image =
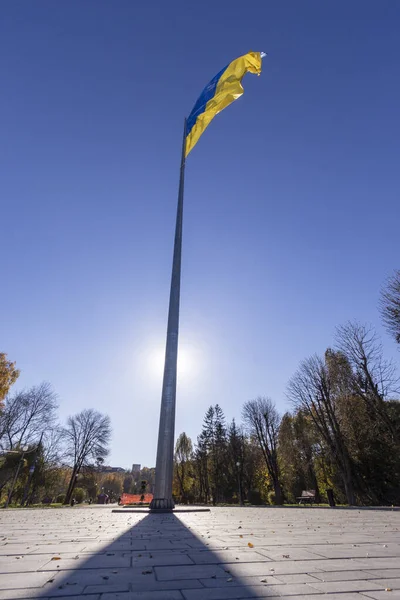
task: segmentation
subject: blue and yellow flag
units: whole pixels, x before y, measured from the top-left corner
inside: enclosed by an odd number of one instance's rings
[[[244,91],[241,82],[244,76],[248,72],[259,75],[261,73],[262,55],[260,52],[250,52],[234,60],[218,73],[203,90],[187,120],[186,130],[187,134],[186,141],[186,151],[185,156],[187,156],[214,117],[226,107],[242,95]]]

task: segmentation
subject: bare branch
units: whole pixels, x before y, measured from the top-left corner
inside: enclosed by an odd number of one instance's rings
[[[389,278],[386,283],[386,287],[382,289],[380,298],[379,307],[383,321],[389,334],[393,336],[396,342],[400,344],[400,270],[396,270],[391,278]]]

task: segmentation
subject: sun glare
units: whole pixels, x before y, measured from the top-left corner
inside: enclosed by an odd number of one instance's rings
[[[195,358],[193,349],[188,346],[182,344],[179,348],[178,357],[178,364],[177,373],[179,379],[186,379],[194,376],[197,369],[196,367],[198,362]],[[148,367],[152,374],[159,376],[163,375],[165,356],[165,347],[158,347],[151,350],[148,354]]]

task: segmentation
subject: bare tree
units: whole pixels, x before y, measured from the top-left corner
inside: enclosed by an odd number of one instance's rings
[[[400,270],[396,270],[393,275],[387,280],[386,287],[382,289],[380,299],[379,306],[383,321],[387,330],[394,338],[397,343],[400,344]]]
[[[348,503],[351,505],[355,504],[354,477],[351,459],[345,441],[340,420],[340,403],[346,391],[346,361],[343,361],[343,357],[327,350],[325,362],[321,357],[315,355],[303,361],[297,371],[289,382],[287,394],[292,403],[297,410],[302,410],[305,414],[310,415],[316,427],[326,444],[342,478]]]
[[[66,456],[70,459],[72,466],[72,473],[64,504],[69,504],[76,484],[77,477],[83,467],[86,466],[100,458],[105,458],[109,451],[108,445],[111,437],[111,427],[110,418],[92,409],[86,409],[76,415],[68,418],[66,427],[63,430],[63,436],[66,446]]]
[[[278,439],[280,420],[279,414],[274,404],[270,398],[264,397],[258,397],[257,399],[249,401],[245,403],[242,411],[242,416],[249,432],[252,435],[257,439],[263,454],[267,469],[272,482],[275,494],[275,500],[277,504],[283,504],[283,492],[280,480],[280,476],[277,453]]]
[[[44,383],[6,398],[4,410],[0,416],[0,448],[10,450],[37,442],[43,432],[49,432],[56,426],[57,396],[53,391],[49,383]]]
[[[373,328],[354,322],[350,322],[337,328],[336,333],[337,348],[346,356],[352,370],[351,382],[354,394],[363,400],[371,412],[385,424],[394,439],[396,436],[396,430],[387,409],[386,401],[394,398],[399,393],[399,382],[394,365],[383,358],[382,346]]]

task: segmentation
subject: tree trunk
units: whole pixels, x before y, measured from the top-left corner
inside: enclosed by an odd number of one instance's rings
[[[78,466],[74,465],[67,491],[66,496],[64,501],[64,505],[68,505],[71,501],[73,492],[76,484],[76,481],[78,473]]]
[[[274,477],[273,484],[275,496],[275,504],[278,505],[282,505],[284,502],[284,497],[283,492],[279,479],[275,478]]]

